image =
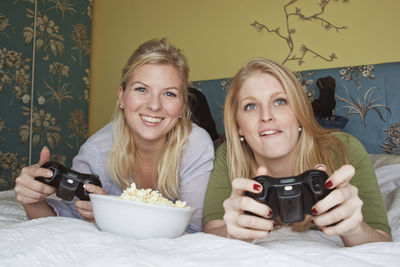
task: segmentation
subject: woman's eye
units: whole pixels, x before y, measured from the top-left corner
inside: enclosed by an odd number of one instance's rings
[[[177,95],[178,94],[168,91],[164,94],[167,96],[172,97],[176,97]]]
[[[282,99],[279,99],[275,100],[275,104],[278,105],[282,105],[286,104],[286,100],[281,98]]]
[[[137,87],[133,90],[140,92],[146,92],[147,91],[146,88],[142,87]]]
[[[243,109],[248,110],[252,110],[256,109],[256,105],[251,103],[244,106],[246,107]]]

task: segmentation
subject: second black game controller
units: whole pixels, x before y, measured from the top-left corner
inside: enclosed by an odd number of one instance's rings
[[[74,196],[76,196],[81,200],[89,200],[89,194],[85,189],[84,191],[83,185],[88,183],[96,185],[101,187],[102,185],[98,175],[92,174],[86,174],[77,172],[69,169],[57,162],[53,161],[48,161],[41,166],[42,168],[46,168],[52,171],[53,173],[52,177],[48,178],[44,177],[36,177],[35,179],[44,183],[52,186],[57,188],[56,194],[58,197],[68,201],[73,199]]]
[[[322,170],[309,170],[297,176],[281,178],[275,178],[268,176],[260,176],[252,178],[263,186],[263,191],[257,194],[246,191],[246,195],[258,201],[267,205],[271,208],[274,215],[271,219],[276,217],[280,217],[283,223],[289,223],[300,222],[304,220],[304,214],[312,214],[311,210],[313,205],[318,201],[322,199],[329,194],[332,190],[325,187],[325,183],[329,176]]]

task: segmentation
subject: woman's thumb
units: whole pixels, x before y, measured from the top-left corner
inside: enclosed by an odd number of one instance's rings
[[[40,154],[40,159],[38,163],[41,166],[45,163],[49,161],[50,159],[50,150],[45,146],[44,146],[41,151]]]
[[[258,168],[256,172],[256,176],[266,176],[268,172],[266,167],[265,166],[262,166],[258,167]]]
[[[322,164],[316,164],[314,168],[318,170],[321,170],[327,172],[327,168],[326,165]]]

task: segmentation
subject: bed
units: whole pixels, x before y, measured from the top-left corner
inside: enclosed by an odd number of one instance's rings
[[[57,217],[28,220],[21,206],[15,200],[15,196],[12,190],[0,192],[0,266],[116,266],[276,266],[345,266],[400,266],[400,156],[386,155],[371,155],[385,203],[392,232],[394,243],[371,243],[345,249],[339,237],[326,237],[321,231],[309,231],[305,233],[295,233],[284,227],[271,233],[269,237],[252,243],[224,238],[203,233],[187,234],[175,239],[161,239],[139,240],[100,231],[95,224],[76,219]]]

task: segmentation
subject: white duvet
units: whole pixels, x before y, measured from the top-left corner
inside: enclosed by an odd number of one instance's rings
[[[251,243],[219,237],[202,233],[184,235],[175,239],[161,239],[139,240],[109,233],[100,231],[95,225],[81,220],[61,217],[45,218],[27,221],[23,208],[15,200],[13,191],[0,192],[0,266],[208,266],[340,266],[344,267],[365,266],[400,266],[400,164],[377,168],[376,171],[387,209],[394,242],[390,243],[372,243],[349,248],[344,248],[339,238],[329,238],[319,231],[309,231],[305,233],[295,233],[284,227],[279,230],[272,232],[268,238]]]

